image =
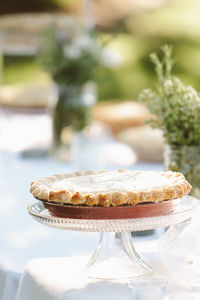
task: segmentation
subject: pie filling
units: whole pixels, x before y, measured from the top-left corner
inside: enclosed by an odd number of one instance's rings
[[[90,175],[74,177],[64,179],[60,181],[55,182],[51,187],[52,191],[57,191],[66,190],[73,193],[77,192],[85,194],[95,194],[111,192],[120,192],[148,190],[153,188],[157,189],[163,187],[173,184],[173,178],[171,177],[161,176],[160,173],[154,172],[135,172],[131,171],[121,172],[111,171],[113,172],[108,172],[102,173],[95,175]]]

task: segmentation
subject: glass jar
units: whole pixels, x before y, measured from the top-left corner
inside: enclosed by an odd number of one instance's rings
[[[89,123],[91,118],[91,106],[95,103],[96,99],[96,85],[92,83],[88,83],[83,86],[72,85],[70,86],[57,86],[55,94],[51,96],[49,103],[49,108],[52,119],[52,144],[50,152],[50,155],[61,160],[70,161],[70,150],[72,138],[74,132],[83,130]]]
[[[200,145],[198,146],[181,146],[167,145],[165,151],[165,171],[169,170],[182,173],[192,186],[192,191],[191,189],[190,195],[194,196],[195,197],[200,198]]]

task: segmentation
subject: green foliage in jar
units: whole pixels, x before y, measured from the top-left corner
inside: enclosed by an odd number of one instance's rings
[[[62,85],[82,85],[89,81],[95,81],[98,66],[103,65],[102,53],[103,49],[98,43],[95,34],[72,22],[69,27],[68,31],[64,32],[60,30],[53,25],[45,30],[42,35],[38,56],[40,63],[44,70],[48,72],[57,84]]]
[[[156,72],[158,77],[158,85],[155,90],[145,89],[139,96],[139,101],[140,101],[146,104],[150,111],[154,116],[148,123],[154,128],[160,128],[163,132],[166,143],[171,145],[182,146],[200,145],[200,98],[198,92],[191,86],[187,86],[178,78],[172,75],[171,73],[173,65],[172,52],[172,46],[165,45],[161,48],[163,56],[160,60],[158,55],[155,53],[150,54],[151,61],[154,63]]]

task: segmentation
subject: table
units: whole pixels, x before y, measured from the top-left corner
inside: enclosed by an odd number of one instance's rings
[[[13,300],[16,294],[20,279],[27,263],[32,259],[37,258],[53,257],[82,256],[91,254],[97,243],[98,234],[94,233],[88,233],[60,231],[37,224],[28,214],[26,211],[27,204],[34,200],[29,192],[30,183],[33,179],[55,173],[62,173],[74,171],[74,167],[72,165],[48,159],[43,157],[39,158],[29,158],[23,159],[16,153],[0,152],[0,211],[0,300]],[[136,164],[132,168],[144,170],[151,169],[159,170],[163,167],[159,164]],[[156,251],[157,247],[154,241],[149,241],[148,251]],[[145,243],[140,238],[138,244],[139,252],[147,248]]]

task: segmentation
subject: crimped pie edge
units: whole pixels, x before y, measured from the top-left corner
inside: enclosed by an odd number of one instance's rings
[[[64,174],[57,174],[52,176],[46,177],[33,181],[31,184],[30,192],[32,193],[34,197],[40,200],[46,200],[50,202],[56,202],[77,205],[81,204],[82,205],[92,206],[97,205],[101,205],[105,207],[122,205],[127,204],[136,205],[137,203],[150,202],[161,202],[165,200],[180,198],[189,193],[191,186],[185,179],[185,178],[181,173],[169,171],[165,172],[158,172],[162,175],[169,177],[174,177],[174,183],[166,187],[153,189],[153,190],[140,191],[134,192],[130,191],[124,192],[110,192],[94,194],[91,193],[85,194],[78,192],[73,193],[67,190],[53,191],[50,190],[51,185],[56,181],[71,177],[80,176],[92,175],[99,174],[104,172],[108,172],[108,170],[99,170],[101,171],[96,171],[76,172]],[[129,170],[124,169],[120,169],[116,172],[125,172]]]

